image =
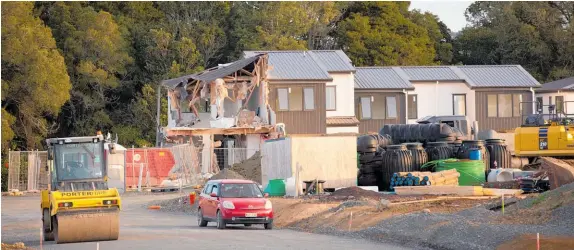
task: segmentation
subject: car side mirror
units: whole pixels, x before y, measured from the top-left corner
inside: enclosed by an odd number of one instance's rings
[[[269,193],[264,193],[264,197],[266,198],[269,197]]]
[[[211,192],[210,197],[217,197],[217,194],[216,193],[212,193]]]

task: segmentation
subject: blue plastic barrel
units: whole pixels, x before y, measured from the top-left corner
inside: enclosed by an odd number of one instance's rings
[[[473,149],[470,149],[469,155],[469,159],[472,160],[482,160],[481,156],[481,152],[480,149],[476,148],[471,148]]]

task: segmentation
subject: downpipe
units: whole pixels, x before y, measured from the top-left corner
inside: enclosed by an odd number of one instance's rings
[[[405,120],[405,124],[408,124],[408,91],[407,93],[406,89],[403,89],[402,93],[403,92],[405,96],[405,118],[404,116]]]
[[[533,88],[531,87],[530,86],[530,91],[532,95],[532,114],[536,114],[536,101],[535,92]]]

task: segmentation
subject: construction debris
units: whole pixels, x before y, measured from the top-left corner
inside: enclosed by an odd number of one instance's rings
[[[261,167],[261,156],[258,150],[254,155],[240,163],[234,164],[230,169],[236,172],[242,176],[246,179],[254,181],[261,184],[262,180]]]
[[[344,188],[337,190],[330,195],[333,197],[352,197],[356,199],[374,199],[379,200],[383,196],[379,193],[374,191],[366,190],[363,189],[358,187],[347,187],[349,188]]]
[[[524,192],[520,189],[504,189],[484,188],[481,186],[408,186],[406,187],[395,187],[396,194],[401,195],[447,195],[470,196],[499,196],[503,195],[510,196],[518,195]]]
[[[209,180],[229,179],[245,179],[245,177],[230,169],[226,169],[228,168],[224,169],[217,174],[211,177]]]

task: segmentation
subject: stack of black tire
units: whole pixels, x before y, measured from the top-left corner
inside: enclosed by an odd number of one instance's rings
[[[380,186],[381,181],[382,159],[385,152],[385,148],[391,143],[390,138],[375,134],[359,136],[357,142],[357,151],[359,155],[359,161],[358,186]]]
[[[425,144],[428,142],[445,142],[452,143],[462,139],[462,134],[458,129],[454,129],[446,123],[432,123],[430,124],[403,124],[385,125],[380,132],[381,135],[389,135],[392,139],[393,143],[397,144],[401,143],[418,142]]]

